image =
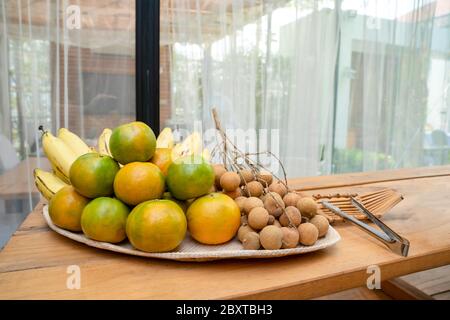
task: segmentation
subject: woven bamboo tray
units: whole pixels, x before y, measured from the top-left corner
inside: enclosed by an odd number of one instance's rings
[[[243,250],[239,240],[234,239],[225,244],[212,246],[199,244],[188,235],[178,248],[174,251],[165,253],[148,253],[134,249],[129,242],[125,242],[118,244],[112,244],[89,239],[82,234],[69,231],[60,228],[53,224],[49,216],[47,205],[43,207],[43,215],[48,226],[53,230],[59,234],[66,237],[89,246],[97,248],[125,254],[151,258],[155,258],[182,261],[198,261],[196,262],[227,259],[270,258],[295,255],[321,250],[334,245],[340,240],[340,236],[336,230],[330,226],[329,230],[326,236],[320,239],[312,246],[301,246],[291,249],[269,250]]]

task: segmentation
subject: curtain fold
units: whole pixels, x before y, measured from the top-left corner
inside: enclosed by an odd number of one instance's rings
[[[234,0],[214,2],[178,0],[174,1],[162,1],[162,45],[170,47],[170,70],[171,114],[163,116],[162,125],[192,130],[195,120],[201,121],[204,129],[212,128],[211,108],[216,106],[225,128],[244,130],[255,128],[262,148],[275,150],[287,167],[290,176],[299,176],[429,165],[450,162],[445,150],[449,143],[438,145],[432,141],[430,131],[450,137],[447,116],[438,118],[432,114],[446,113],[449,107],[446,99],[430,99],[448,86],[448,77],[429,70],[431,65],[443,64],[448,71],[449,51],[449,6],[442,0],[425,0],[317,1],[299,0],[283,1]],[[255,143],[246,143],[248,147],[255,148]],[[276,142],[271,144],[271,132]]]

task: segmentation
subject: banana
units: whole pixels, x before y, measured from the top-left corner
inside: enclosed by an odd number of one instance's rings
[[[60,128],[58,132],[58,138],[62,140],[77,156],[77,157],[82,155],[88,153],[92,152],[89,146],[78,136],[72,132],[65,128]]]
[[[158,136],[156,142],[157,148],[170,148],[170,149],[174,147],[174,137],[171,128],[167,127],[163,129]]]
[[[57,172],[61,172],[65,177],[69,177],[70,168],[72,164],[76,159],[77,155],[62,140],[56,137],[49,131],[44,131],[42,138],[42,143],[44,152],[51,163],[53,168],[55,168]]]
[[[69,177],[64,175],[65,174],[61,172],[60,169],[51,163],[51,165],[53,173],[54,174],[60,179],[65,182],[65,183],[70,184],[70,180]]]
[[[108,128],[105,128],[98,138],[98,151],[100,154],[107,155],[112,157],[109,147],[109,142],[112,132],[112,130]]]
[[[56,192],[57,192],[63,187],[68,185],[52,173],[36,168],[33,172],[34,180],[37,188],[44,198],[50,200]]]
[[[194,132],[186,138],[183,142],[178,144],[173,147],[172,153],[172,157],[173,159],[177,159],[177,158],[194,154],[195,155],[201,155],[202,153],[202,141],[199,133],[198,132]]]
[[[201,155],[202,155],[202,156],[205,160],[209,162],[211,158],[211,154],[209,150],[210,149],[204,148]]]

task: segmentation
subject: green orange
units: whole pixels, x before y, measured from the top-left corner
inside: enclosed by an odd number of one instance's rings
[[[86,197],[93,198],[112,195],[114,191],[113,186],[115,175],[119,170],[119,166],[117,162],[109,156],[96,153],[88,153],[79,157],[72,165],[70,171],[70,181],[77,191],[77,192]]]
[[[84,207],[88,204],[89,200],[76,192],[72,186],[65,186],[56,193],[50,200],[48,209],[51,220],[56,225],[61,228],[73,231],[81,231],[81,215]]]
[[[114,129],[110,138],[109,145],[112,156],[120,163],[123,164],[139,161],[143,162],[151,159],[155,152],[156,146],[156,138],[154,133],[149,126],[142,122],[136,121],[119,126]]]
[[[130,205],[136,205],[142,202],[149,200],[160,198],[164,192],[165,186],[164,177],[160,169],[152,163],[146,162],[133,162],[123,166],[118,172],[115,177],[114,184],[114,191],[117,198]]]
[[[219,193],[211,193],[194,201],[189,207],[186,214],[187,218],[189,231],[192,237],[200,243],[214,245],[224,243],[232,239],[238,230],[240,225],[240,209],[234,200],[225,194]]]
[[[164,175],[167,176],[168,170],[170,166],[172,163],[172,149],[168,148],[156,148],[156,150],[151,160],[152,163],[158,166]]]
[[[89,238],[95,240],[104,242],[117,243],[123,241],[126,237],[126,223],[129,212],[129,208],[119,200],[107,197],[100,197],[91,201],[84,209],[81,218],[81,225],[83,233]]]
[[[151,252],[166,252],[175,249],[183,240],[185,236],[187,228],[187,224],[185,215],[183,211],[175,202],[168,200],[151,200],[140,204],[133,209],[128,218],[126,228],[126,233],[131,244],[136,248],[142,251]]]
[[[170,192],[176,199],[185,200],[198,197],[208,193],[214,183],[215,177],[212,166],[200,156],[190,155],[192,156],[187,156],[176,159],[169,167],[166,182]]]

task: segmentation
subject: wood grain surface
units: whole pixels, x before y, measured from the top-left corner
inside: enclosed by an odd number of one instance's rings
[[[0,299],[9,299],[217,299],[221,298],[234,299],[248,298],[265,299],[293,299],[317,297],[355,287],[365,286],[368,277],[367,266],[378,265],[381,270],[381,279],[385,280],[419,271],[450,264],[450,166],[435,168],[422,168],[370,173],[320,177],[291,180],[291,184],[307,193],[328,192],[364,192],[386,187],[395,189],[406,198],[382,219],[396,231],[411,241],[410,255],[406,258],[393,254],[380,243],[349,223],[342,223],[334,225],[343,239],[335,246],[318,252],[297,256],[267,260],[228,260],[198,263],[188,262],[175,262],[126,256],[96,249],[72,241],[49,230],[37,208],[31,213],[0,254]],[[72,290],[66,288],[67,268],[71,265],[79,265],[81,272],[81,288]],[[329,189],[327,182],[336,186]]]

